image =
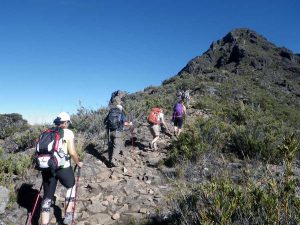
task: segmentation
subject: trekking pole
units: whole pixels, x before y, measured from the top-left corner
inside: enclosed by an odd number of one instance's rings
[[[81,168],[79,167],[78,166],[77,177],[75,192],[75,196],[73,209],[72,224],[73,225],[75,225],[75,213],[76,205],[77,193],[79,181],[80,176],[81,172]],[[76,166],[77,168],[77,165]]]
[[[32,212],[31,212],[27,222],[27,225],[31,225],[32,223],[32,219],[36,209],[40,196],[41,191],[43,186],[43,182],[41,185],[36,199]]]

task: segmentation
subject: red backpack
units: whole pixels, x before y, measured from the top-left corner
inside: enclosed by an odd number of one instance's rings
[[[148,122],[151,124],[159,124],[159,115],[161,111],[161,109],[157,108],[152,108],[151,112],[150,113],[148,118]]]

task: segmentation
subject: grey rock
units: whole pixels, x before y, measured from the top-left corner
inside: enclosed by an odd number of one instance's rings
[[[108,207],[104,206],[99,202],[96,202],[92,204],[87,207],[87,210],[90,212],[95,213],[99,213],[104,212],[107,208]]]
[[[0,214],[3,214],[5,211],[5,209],[9,201],[9,195],[10,191],[7,188],[0,186]]]
[[[113,221],[110,215],[108,214],[102,213],[98,213],[93,215],[89,218],[89,222],[91,223],[102,224],[108,225],[106,224],[112,224]]]

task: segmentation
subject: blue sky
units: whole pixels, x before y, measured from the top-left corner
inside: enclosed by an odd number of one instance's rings
[[[234,28],[246,27],[256,31],[278,46],[284,46],[296,53],[300,53],[300,1],[296,0],[281,1],[254,0],[250,1],[236,0],[227,1],[221,0],[0,0],[0,114],[18,112],[31,123],[50,122],[61,111],[66,111],[72,114],[76,112],[79,107],[79,101],[85,108],[94,109],[107,105],[111,93],[116,90],[124,90],[130,93],[141,90],[150,85],[160,85],[162,81],[176,74],[194,57],[200,55],[208,49],[211,42],[221,38]]]

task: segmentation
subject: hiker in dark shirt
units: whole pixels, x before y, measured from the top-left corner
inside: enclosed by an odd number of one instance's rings
[[[123,134],[124,126],[131,126],[133,122],[128,122],[128,121],[121,105],[116,105],[115,107],[111,108],[107,116],[104,121],[107,130],[109,142],[108,144],[109,154],[109,162],[114,166],[118,166],[122,160],[121,155],[121,150],[124,156],[124,152],[122,151],[123,141]]]

